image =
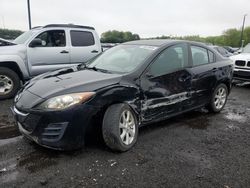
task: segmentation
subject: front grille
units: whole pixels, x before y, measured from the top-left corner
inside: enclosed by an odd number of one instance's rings
[[[237,60],[236,62],[235,60],[235,65],[238,66],[245,66],[246,62],[245,61]]]
[[[250,67],[250,61],[248,61],[247,66]]]
[[[55,142],[60,140],[63,135],[68,124],[68,122],[64,122],[60,123],[53,123],[49,124],[46,128],[44,128],[42,135],[42,140],[44,141],[51,142]]]

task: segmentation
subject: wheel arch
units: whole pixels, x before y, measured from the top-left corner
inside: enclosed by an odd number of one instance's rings
[[[16,62],[10,61],[6,61],[4,62],[0,62],[0,67],[3,67],[8,68],[15,72],[19,76],[20,80],[24,82],[25,80],[23,74],[20,69],[20,68]]]

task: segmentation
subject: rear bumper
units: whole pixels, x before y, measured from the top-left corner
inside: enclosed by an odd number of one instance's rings
[[[250,68],[249,70],[239,69],[235,69],[234,72],[233,77],[235,80],[250,81]]]
[[[21,110],[14,107],[13,106],[12,111],[15,117],[16,123],[20,132],[26,137],[31,140],[42,146],[58,150],[72,150],[80,148],[84,145],[85,135],[87,128],[92,125],[92,118],[98,111],[98,109],[92,106],[85,105],[81,105],[70,109],[71,110],[57,111],[49,112],[33,111],[25,112]]]

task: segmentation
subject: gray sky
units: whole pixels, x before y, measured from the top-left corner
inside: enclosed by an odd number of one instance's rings
[[[240,28],[242,24],[243,14],[249,14],[246,20],[246,25],[250,26],[250,0],[171,0],[119,0],[41,0],[30,0],[31,4],[32,18],[32,26],[45,25],[51,23],[70,23],[94,26],[99,34],[108,30],[114,30],[131,31],[138,34],[142,37],[151,37],[163,35],[172,35],[176,36],[187,35],[199,35],[203,36],[218,35],[222,33],[225,29],[232,28]],[[27,7],[26,0],[0,0],[0,27],[15,29],[28,30]]]

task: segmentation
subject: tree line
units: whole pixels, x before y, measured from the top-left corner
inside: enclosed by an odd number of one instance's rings
[[[178,37],[174,36],[167,36],[165,35],[157,37],[151,38],[145,38],[148,39],[173,39],[188,40],[202,42],[211,44],[216,45],[226,46],[239,47],[241,46],[241,40],[240,42],[241,34],[241,30],[239,29],[234,28],[226,30],[221,34],[223,35],[215,36],[202,37],[198,35],[188,36],[182,36]],[[122,32],[124,31],[111,30],[113,31],[108,31],[101,34],[101,42],[106,43],[121,43],[134,40],[139,40],[141,39],[139,35],[131,32],[130,31]],[[0,38],[11,40],[15,39],[18,36],[23,33],[23,32],[19,30],[1,29],[0,27]],[[245,45],[249,43],[250,43],[250,26],[244,29],[244,33],[243,37],[244,43]]]
[[[22,31],[18,30],[3,29],[0,28],[0,38],[6,39],[8,40],[12,40],[14,39],[23,33]]]

